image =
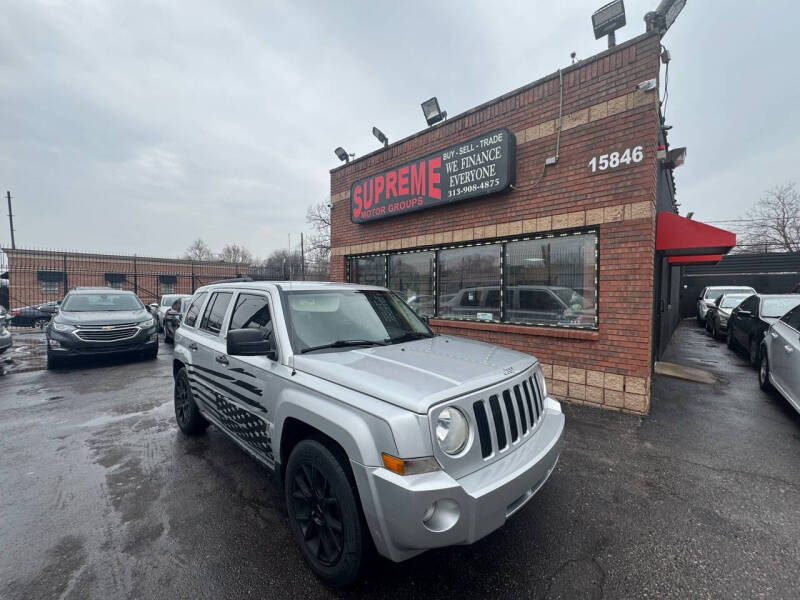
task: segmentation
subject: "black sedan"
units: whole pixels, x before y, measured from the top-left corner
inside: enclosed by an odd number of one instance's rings
[[[796,306],[800,305],[800,294],[773,295],[765,294],[756,294],[748,297],[732,311],[728,320],[727,337],[728,347],[732,349],[742,348],[746,350],[752,365],[758,365],[760,361],[760,347],[766,331],[770,326],[787,312]]]
[[[43,329],[57,311],[61,301],[52,301],[43,304],[20,307],[10,311],[11,320],[9,324],[12,326],[23,327],[33,327]]]

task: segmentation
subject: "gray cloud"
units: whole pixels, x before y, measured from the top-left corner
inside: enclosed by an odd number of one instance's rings
[[[602,2],[525,2],[359,3],[190,1],[117,3],[96,1],[46,2],[10,0],[0,24],[0,186],[15,194],[19,245],[177,255],[196,237],[203,237],[215,248],[236,240],[262,256],[286,244],[286,234],[304,231],[305,206],[327,197],[335,145],[361,155],[378,147],[370,128],[376,124],[394,141],[424,126],[419,103],[435,93],[452,115],[568,65],[570,50],[584,58],[604,49],[604,40],[594,41],[588,16]],[[690,2],[663,42],[672,52],[668,114],[672,144],[689,146],[688,162],[676,172],[680,203],[704,220],[738,217],[768,186],[797,178],[800,85],[788,58],[795,20],[789,2],[753,3],[732,9],[726,2]],[[617,36],[625,40],[645,30],[641,17],[658,2],[626,1],[628,24]],[[8,241],[7,229],[0,226],[0,241]]]

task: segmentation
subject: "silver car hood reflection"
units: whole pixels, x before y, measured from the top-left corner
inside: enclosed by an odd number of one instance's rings
[[[534,356],[477,341],[447,336],[435,337],[392,345],[317,352],[294,356],[296,369],[385,401],[423,415],[434,404],[496,383],[520,373],[536,362]]]

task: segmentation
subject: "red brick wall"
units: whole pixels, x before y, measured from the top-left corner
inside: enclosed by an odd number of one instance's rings
[[[33,305],[53,300],[61,300],[69,289],[76,286],[107,286],[106,273],[125,274],[125,280],[121,289],[133,291],[135,280],[137,294],[144,303],[158,301],[164,291],[161,286],[159,276],[175,276],[174,293],[193,293],[192,282],[195,288],[207,284],[216,279],[235,277],[238,273],[246,274],[248,266],[213,262],[193,262],[176,259],[52,252],[29,250],[6,250],[9,275],[9,298],[10,308]],[[67,290],[61,281],[57,293],[44,294],[38,276],[39,271],[67,272]]]
[[[438,331],[489,341],[535,354],[545,364],[553,393],[562,398],[640,413],[648,411],[651,344],[658,117],[657,92],[635,92],[636,83],[658,77],[660,45],[657,35],[645,35],[576,65],[563,73],[563,118],[558,161],[537,184],[546,157],[555,154],[556,137],[553,122],[559,111],[559,78],[557,73],[359,160],[332,171],[331,279],[345,280],[346,256],[523,233],[577,229],[590,225],[599,230],[599,330],[591,332],[487,324],[432,321]],[[349,218],[349,188],[352,181],[500,127],[507,127],[517,136],[516,183],[517,190],[364,224],[352,224]],[[643,161],[594,174],[588,166],[590,157],[641,145],[644,149]]]

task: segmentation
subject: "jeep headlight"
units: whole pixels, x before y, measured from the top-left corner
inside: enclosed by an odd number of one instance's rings
[[[75,326],[56,322],[53,322],[52,325],[54,330],[61,332],[69,332],[75,330]]]
[[[155,321],[153,317],[150,317],[138,323],[139,326],[143,328],[148,328],[154,325]]]
[[[458,409],[454,407],[449,407],[444,409],[439,413],[436,424],[436,435],[437,441],[441,449],[448,455],[456,455],[464,449],[469,438],[469,424],[463,413]]]

